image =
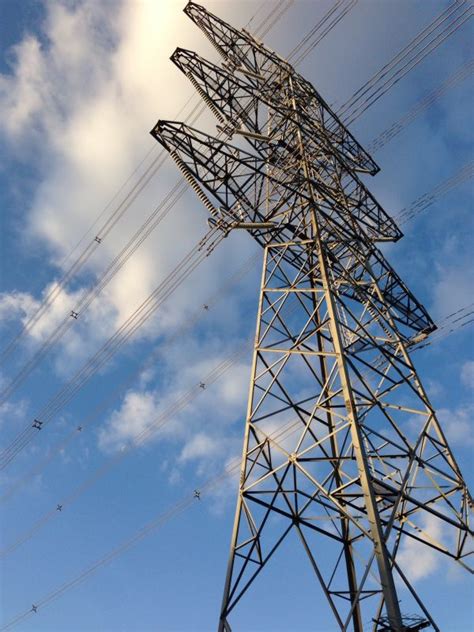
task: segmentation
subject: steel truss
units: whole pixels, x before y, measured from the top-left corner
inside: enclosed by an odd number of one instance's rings
[[[397,241],[403,234],[358,177],[358,172],[375,174],[379,168],[315,90],[292,66],[243,30],[237,30],[192,2],[184,11],[197,24],[224,59],[220,67],[187,50],[177,49],[171,59],[189,79],[219,121],[217,138],[177,122],[159,121],[152,133],[167,150],[210,213],[210,221],[225,232],[244,227],[265,250],[237,508],[218,630],[230,631],[229,616],[290,532],[299,538],[340,630],[439,630],[396,558],[407,537],[441,552],[467,567],[470,497],[460,471],[408,353],[409,348],[436,328],[427,312],[402,281],[377,247],[377,242]],[[290,428],[275,438],[276,429]]]

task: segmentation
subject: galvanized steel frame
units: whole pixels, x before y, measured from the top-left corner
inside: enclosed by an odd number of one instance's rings
[[[230,630],[229,616],[288,535],[294,531],[303,545],[338,628],[360,632],[370,626],[374,631],[439,629],[396,559],[404,540],[410,537],[451,557],[467,567],[469,522],[472,499],[409,355],[409,347],[435,329],[432,319],[383,256],[376,242],[398,240],[403,234],[358,177],[357,172],[376,174],[378,167],[316,91],[291,65],[243,30],[237,30],[191,1],[184,11],[198,25],[224,59],[220,67],[187,50],[177,49],[171,59],[189,79],[221,124],[218,139],[178,122],[160,121],[151,133],[169,152],[210,213],[212,222],[225,232],[244,228],[264,247],[264,258],[238,498],[219,627],[221,632]],[[437,540],[428,527],[437,523],[456,534],[454,546]],[[400,595],[411,601],[415,616],[400,611]],[[228,142],[234,136],[249,147]],[[321,541],[326,549],[324,559],[319,552]]]

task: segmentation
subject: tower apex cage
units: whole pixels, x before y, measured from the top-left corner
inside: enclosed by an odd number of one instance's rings
[[[436,329],[431,317],[382,254],[378,242],[399,241],[402,232],[360,179],[360,174],[376,175],[378,166],[315,89],[290,64],[243,29],[237,30],[193,1],[183,11],[200,28],[222,58],[220,66],[178,47],[170,59],[187,77],[217,119],[218,136],[212,136],[180,122],[159,121],[151,133],[169,153],[211,215],[212,225],[226,232],[244,228],[263,248],[263,265],[236,512],[218,630],[228,632],[255,581],[288,537],[296,536],[305,551],[328,612],[338,630],[405,632],[439,628],[404,571],[399,554],[404,541],[411,539],[453,559],[468,569],[472,498],[409,354],[410,347]],[[428,525],[442,525],[446,540],[436,540]]]

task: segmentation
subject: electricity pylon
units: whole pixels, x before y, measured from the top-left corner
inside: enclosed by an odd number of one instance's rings
[[[288,535],[295,532],[305,550],[338,629],[400,631],[439,629],[402,568],[403,543],[410,538],[466,564],[471,496],[408,353],[410,347],[435,329],[432,319],[383,256],[376,242],[397,241],[403,234],[359,179],[358,173],[375,174],[379,168],[315,90],[291,65],[243,30],[237,30],[192,2],[184,9],[224,59],[218,66],[187,50],[179,49],[171,56],[219,121],[217,138],[178,122],[160,121],[151,133],[168,151],[211,215],[209,222],[225,232],[245,228],[263,248],[263,267],[238,499],[219,627],[221,632],[230,630],[229,616]],[[234,136],[238,145],[227,142]]]

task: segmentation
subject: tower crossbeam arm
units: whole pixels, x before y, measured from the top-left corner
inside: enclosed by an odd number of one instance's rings
[[[323,123],[325,128],[331,127],[332,142],[338,145],[354,169],[373,174],[378,172],[379,168],[370,156],[357,141],[311,84],[295,71],[291,65],[276,53],[258,41],[246,31],[236,29],[209,12],[204,7],[189,1],[184,11],[201,30],[220,54],[226,61],[231,69],[242,72],[251,81],[261,82],[275,77],[277,69],[288,75],[292,75],[300,90],[304,90],[305,94],[312,104],[312,115]]]
[[[280,97],[274,86],[264,82],[257,86],[250,83],[246,77],[240,78],[230,72],[203,59],[193,52],[178,48],[170,58],[177,66],[192,82],[216,116],[226,121],[226,127],[222,128],[228,135],[241,134],[265,160],[270,161],[279,155],[297,151],[292,139],[284,130],[289,121],[294,123],[295,113]],[[325,166],[329,156],[341,173],[340,178],[345,180],[344,200],[348,208],[359,221],[363,223],[363,229],[375,239],[383,241],[396,241],[403,235],[392,219],[386,213],[347,163],[346,157],[338,150],[338,145],[326,139],[324,125],[315,126],[313,120],[307,116],[300,116],[297,123],[304,132],[313,160],[319,160],[321,167],[321,175],[316,175],[315,185],[321,188],[328,197],[335,201],[342,197],[341,187],[334,187],[331,181],[334,169],[328,170]],[[272,136],[266,135],[265,128],[266,122],[264,112],[268,107],[275,110],[273,117],[282,120],[280,129],[274,126]],[[284,170],[288,171],[287,159]]]
[[[268,222],[282,207],[288,209],[288,221],[280,221],[274,230],[264,234],[260,231],[249,231],[261,243],[295,239],[291,211],[302,196],[308,203],[309,197],[291,182],[279,181],[275,176],[265,173],[263,159],[180,123],[160,122],[152,133],[168,150],[173,151],[183,160],[193,175],[217,200],[216,205],[231,215],[237,207],[242,208],[249,222]],[[381,283],[384,304],[392,306],[394,317],[400,324],[418,334],[422,332],[426,334],[434,330],[434,324],[423,306],[408,289],[375,245],[359,231],[323,213],[327,225],[324,231],[337,247],[328,251],[341,281],[339,291],[359,300],[361,296],[377,303],[378,297],[369,297],[363,283],[372,284],[372,278],[367,276],[367,267],[377,271],[377,277]],[[265,180],[276,185],[281,196],[271,214],[265,214]],[[351,256],[351,269],[344,269],[341,262]],[[311,238],[307,231],[301,238]]]

